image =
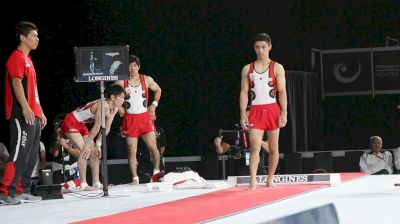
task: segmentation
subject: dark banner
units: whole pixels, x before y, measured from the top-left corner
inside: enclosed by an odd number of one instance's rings
[[[322,55],[323,89],[323,94],[327,96],[359,95],[371,94],[372,89],[371,70],[370,49],[351,49],[347,50],[335,50],[321,51]]]
[[[75,56],[76,82],[112,81],[121,80],[127,80],[129,76],[129,51],[128,46],[103,46],[99,47],[98,46],[94,47],[75,47]]]
[[[400,91],[400,47],[385,47],[383,48],[374,48],[373,54],[374,74],[374,87],[376,92],[378,93],[381,91],[388,93],[397,91]]]

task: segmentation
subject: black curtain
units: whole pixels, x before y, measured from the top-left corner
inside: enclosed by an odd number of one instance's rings
[[[288,103],[288,124],[286,128],[281,129],[281,151],[293,152],[317,150],[320,148],[321,144],[321,109],[320,111],[321,97],[317,73],[298,71],[286,71],[286,83]],[[283,150],[290,148],[290,150]]]

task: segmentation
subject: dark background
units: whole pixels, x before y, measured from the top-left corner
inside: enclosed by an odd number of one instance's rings
[[[325,49],[360,48],[385,45],[385,37],[400,38],[399,32],[400,4],[396,1],[271,1],[127,1],[100,1],[96,0],[74,1],[59,0],[45,5],[39,1],[16,1],[8,3],[11,7],[1,7],[2,39],[0,50],[1,72],[9,55],[16,46],[14,27],[19,21],[26,20],[38,24],[40,43],[38,49],[31,53],[37,71],[40,99],[50,125],[43,130],[43,142],[47,142],[52,131],[51,123],[54,116],[71,111],[86,102],[100,97],[100,91],[96,83],[74,83],[74,46],[130,45],[130,52],[141,58],[141,72],[152,76],[164,91],[157,111],[159,124],[167,131],[169,155],[195,155],[210,150],[210,143],[219,128],[231,129],[239,118],[238,102],[240,86],[240,73],[243,66],[256,58],[251,46],[253,36],[261,31],[271,34],[273,45],[270,57],[279,62],[289,71],[311,71],[310,60],[310,48]],[[384,139],[385,148],[398,147],[398,112],[394,109],[399,102],[399,95],[379,95],[374,98],[370,96],[328,97],[323,101],[317,100],[315,105],[323,112],[315,119],[321,121],[321,131],[306,150],[326,150],[368,148],[368,136],[381,135]],[[282,130],[280,139],[282,152],[290,152],[288,130]],[[4,118],[4,107],[1,112],[2,141],[8,143],[8,125]],[[0,84],[4,86],[4,78]]]

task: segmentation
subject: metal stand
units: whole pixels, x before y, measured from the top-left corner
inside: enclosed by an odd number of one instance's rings
[[[61,146],[61,154],[62,166],[63,180],[65,184],[66,182],[65,168],[64,153],[64,148],[65,147]]]
[[[101,163],[103,183],[103,196],[109,196],[108,191],[108,179],[107,154],[106,135],[105,115],[104,106],[105,102],[104,95],[104,81],[100,81],[101,99],[101,107],[102,111],[101,116],[101,123],[102,143],[101,147],[102,151],[102,163]]]
[[[225,181],[226,177],[226,160],[228,159],[228,155],[223,155],[221,156],[222,164],[222,177]]]
[[[236,135],[235,141],[232,147],[238,148],[240,144],[240,132],[241,134],[240,125],[235,123],[236,129],[232,130],[226,130],[220,129],[219,132],[220,133],[217,135],[221,137],[223,133],[235,133]],[[221,159],[222,165],[222,179],[226,180],[226,160],[230,159],[229,158],[229,155],[225,154],[222,155],[218,158]],[[246,142],[245,145],[247,146]]]

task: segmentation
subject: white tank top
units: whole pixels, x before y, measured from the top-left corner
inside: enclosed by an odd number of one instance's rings
[[[75,118],[81,123],[93,123],[95,120],[95,113],[94,115],[91,111],[91,109],[95,103],[96,104],[101,99],[97,99],[97,100],[89,102],[84,106],[77,109],[72,112]],[[107,117],[110,115],[110,111],[106,114],[106,118]]]
[[[274,68],[272,64],[265,72],[261,73],[257,73],[254,68],[249,70],[249,78],[251,90],[251,95],[252,101],[251,105],[262,105],[267,104],[276,103],[276,96],[274,88],[274,84],[276,83],[275,78],[270,78],[270,74],[269,70]],[[271,75],[275,75],[273,73],[273,71]]]
[[[95,113],[94,115],[91,111],[92,106],[99,101],[99,99],[88,103],[84,106],[76,109],[76,110],[73,111],[73,114],[78,121],[82,123],[93,123],[94,121]]]
[[[132,86],[128,81],[128,84],[126,88],[125,86],[126,96],[126,109],[127,113],[132,114],[139,114],[143,113],[147,111],[147,104],[146,93],[143,91],[141,82],[139,82],[139,85],[135,87],[136,86]]]

